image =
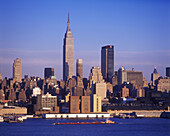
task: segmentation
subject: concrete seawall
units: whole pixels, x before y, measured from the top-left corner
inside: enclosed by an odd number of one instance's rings
[[[116,116],[120,114],[121,113],[130,113],[135,112],[138,117],[155,118],[160,118],[160,117],[162,113],[163,112],[165,111],[155,110],[118,110],[120,111],[116,110],[108,110],[107,112],[111,114],[112,115],[116,115]]]

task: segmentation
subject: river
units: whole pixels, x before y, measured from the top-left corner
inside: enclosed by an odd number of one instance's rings
[[[53,125],[54,122],[92,122],[97,120],[98,121],[105,121],[105,119],[95,119],[83,120],[79,119],[75,120],[63,119],[28,119],[22,123],[12,123],[12,124],[4,122],[0,124],[0,136],[68,136],[66,135],[72,136],[70,135],[77,136],[170,136],[170,119],[154,118],[133,119],[129,119],[111,118],[110,120],[114,121],[119,124],[109,124],[87,125]]]

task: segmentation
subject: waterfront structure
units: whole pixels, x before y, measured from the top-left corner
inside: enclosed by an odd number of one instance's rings
[[[64,39],[63,52],[63,80],[66,81],[67,79],[68,78],[72,78],[70,77],[74,76],[74,41],[71,30],[70,31],[70,27],[69,14],[68,17],[67,28]]]
[[[152,84],[150,85],[155,86],[155,82],[159,77],[159,72],[158,74],[157,70],[155,65],[153,73],[151,75],[151,82]]]
[[[105,80],[106,81],[111,82],[112,78],[114,74],[114,46],[112,45],[106,45],[108,46],[103,46],[101,52],[101,69],[103,77]]]
[[[85,119],[88,118],[110,118],[110,114],[108,113],[86,113],[74,114],[70,114],[66,113],[68,114],[43,114],[42,117],[46,119],[50,118],[48,119],[54,118],[52,119],[58,118],[56,119],[64,118],[68,118],[72,119],[73,118],[77,119],[78,118],[82,118],[80,119],[85,118]]]
[[[166,67],[166,76],[169,77],[170,77],[170,67]]]
[[[44,76],[45,80],[47,78],[51,78],[49,77],[54,76],[54,68],[45,68],[44,71]]]
[[[123,67],[119,69],[118,72],[118,85],[120,85],[124,83],[125,82],[134,83],[139,87],[143,87],[143,72],[137,71],[134,70],[134,68],[131,70],[125,70]]]
[[[11,106],[5,106],[1,109],[0,107],[0,115],[20,115],[27,114],[27,108],[25,107]]]
[[[80,113],[79,102],[79,96],[70,96],[70,113]]]
[[[14,60],[13,67],[13,80],[14,78],[16,82],[21,82],[22,78],[22,64],[20,59],[18,58]]]
[[[76,64],[76,76],[78,76],[82,78],[83,78],[83,64],[82,59],[77,59]]]

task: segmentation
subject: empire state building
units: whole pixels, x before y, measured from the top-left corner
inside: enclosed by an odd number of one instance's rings
[[[70,31],[70,27],[69,14],[68,17],[67,28],[64,39],[63,52],[63,80],[66,81],[68,76],[70,79],[73,75],[74,77],[74,41],[71,30]]]

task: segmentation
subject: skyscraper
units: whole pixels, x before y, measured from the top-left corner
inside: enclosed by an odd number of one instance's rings
[[[106,80],[104,81],[108,81],[110,82],[114,74],[114,46],[110,45],[106,46],[103,46],[101,52],[101,67],[103,78]]]
[[[18,58],[14,60],[13,67],[13,79],[15,79],[15,81],[20,82],[21,82],[22,76],[22,64],[20,59]]]
[[[52,76],[54,76],[54,68],[45,68],[44,73],[44,78],[48,78]]]
[[[166,76],[169,77],[170,77],[170,67],[166,67]]]
[[[159,77],[159,72],[158,74],[157,70],[155,65],[153,73],[152,72],[151,77],[152,85],[155,86],[155,79],[156,81]]]
[[[63,80],[66,81],[68,76],[70,79],[73,75],[74,77],[74,41],[70,28],[69,13],[68,16],[67,28],[64,39],[63,52]]]
[[[82,78],[83,78],[83,68],[82,59],[77,59],[76,64],[76,76],[78,76]]]

